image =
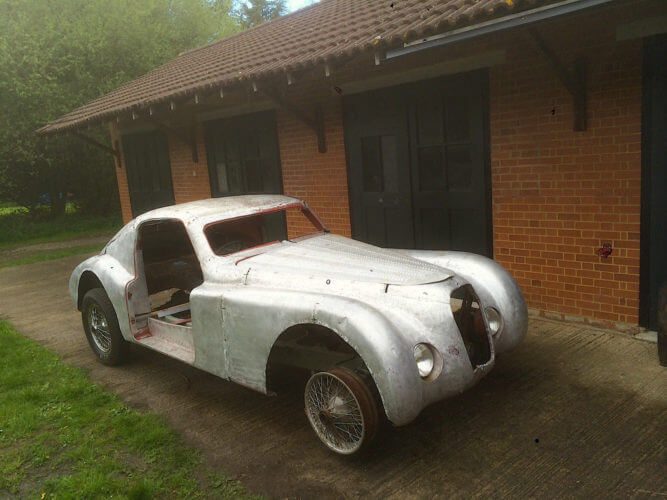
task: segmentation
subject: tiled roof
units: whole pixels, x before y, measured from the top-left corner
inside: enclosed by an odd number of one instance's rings
[[[244,80],[258,80],[280,72],[298,70],[314,64],[322,64],[360,52],[398,46],[407,41],[461,27],[547,3],[550,0],[321,0],[319,3],[200,48],[182,54],[167,63],[103,96],[59,118],[40,129],[38,133],[54,133],[112,119],[117,115],[196,93],[236,84]]]

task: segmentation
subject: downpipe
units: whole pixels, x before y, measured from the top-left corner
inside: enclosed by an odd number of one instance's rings
[[[659,362],[661,366],[667,367],[667,283],[664,283],[660,290],[658,300],[658,324],[657,341]]]

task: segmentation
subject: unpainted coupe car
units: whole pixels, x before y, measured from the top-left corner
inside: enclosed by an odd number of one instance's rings
[[[102,363],[116,365],[125,359],[129,344],[141,344],[228,380],[269,395],[285,375],[301,369],[310,377],[305,384],[305,413],[315,433],[328,448],[340,454],[352,454],[368,447],[384,418],[397,426],[409,424],[427,405],[469,389],[493,367],[497,354],[513,348],[524,338],[527,328],[527,309],[518,285],[500,265],[482,256],[460,252],[389,250],[331,234],[303,201],[279,195],[251,195],[198,201],[154,210],[132,220],[97,254],[75,268],[70,280],[70,293],[81,314],[89,345]]]

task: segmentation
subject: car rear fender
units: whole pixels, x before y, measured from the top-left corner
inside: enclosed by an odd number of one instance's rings
[[[115,259],[109,255],[101,254],[88,259],[75,268],[70,278],[69,285],[70,296],[79,310],[84,296],[90,287],[83,286],[82,279],[92,284],[96,280],[104,289],[112,303],[117,316],[119,325],[124,338],[129,341],[133,341],[125,291],[127,285],[134,277]]]

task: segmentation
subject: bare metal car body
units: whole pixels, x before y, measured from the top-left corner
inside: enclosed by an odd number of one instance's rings
[[[459,252],[394,250],[383,249],[324,231],[310,237],[293,241],[286,240],[225,256],[215,255],[204,233],[210,223],[297,206],[315,218],[301,200],[279,195],[253,195],[206,200],[158,209],[139,216],[124,227],[99,254],[84,261],[73,271],[69,286],[74,303],[81,309],[82,296],[94,285],[104,288],[115,310],[122,335],[127,342],[148,346],[220,377],[267,393],[267,363],[280,335],[298,325],[320,325],[341,338],[359,355],[372,377],[388,420],[397,426],[411,422],[425,406],[470,388],[493,367],[498,353],[512,349],[524,338],[527,328],[527,310],[520,289],[510,275],[494,261],[481,256]],[[152,327],[160,322],[152,316],[137,234],[142,225],[159,220],[175,220],[184,224],[203,273],[203,283],[189,291],[191,322],[186,332],[180,325],[160,327],[159,335],[151,335]],[[488,356],[480,362],[471,361],[470,348],[456,321],[452,295],[464,287],[474,290],[483,317]],[[413,352],[418,343],[430,346],[436,354],[434,376],[421,377]],[[490,328],[489,307],[497,313],[495,332]]]

